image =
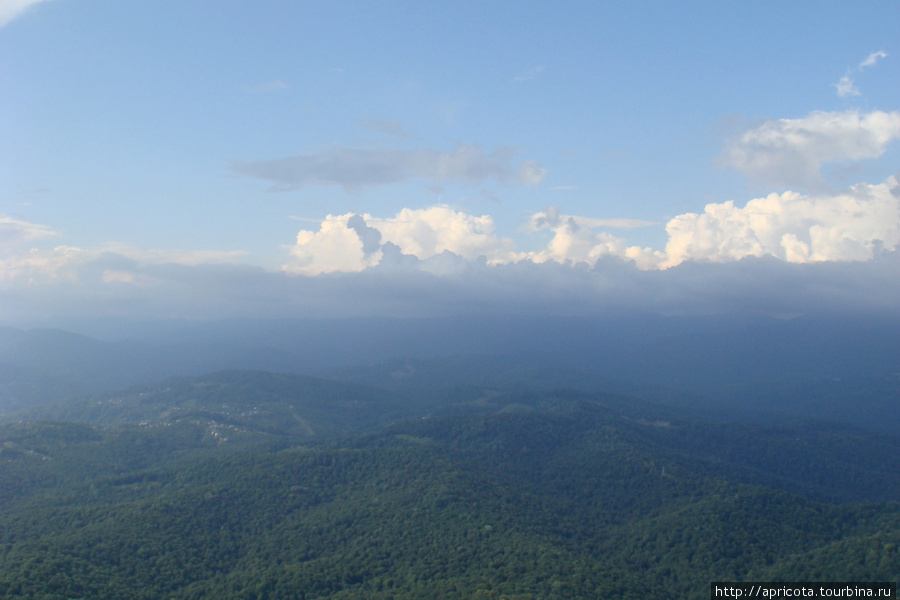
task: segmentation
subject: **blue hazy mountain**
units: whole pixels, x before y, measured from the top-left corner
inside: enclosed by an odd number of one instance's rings
[[[633,316],[617,318],[510,317],[496,318],[301,320],[287,321],[229,321],[178,325],[131,331],[132,337],[99,339],[58,330],[0,330],[0,412],[7,413],[76,395],[227,369],[250,369],[328,377],[390,389],[432,389],[466,386],[497,389],[562,388],[623,393],[658,401],[732,412],[793,418],[813,417],[890,430],[900,421],[896,396],[900,366],[900,322],[846,317],[780,319],[766,318]]]

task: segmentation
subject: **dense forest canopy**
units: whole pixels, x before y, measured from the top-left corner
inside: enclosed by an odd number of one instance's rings
[[[430,395],[261,371],[226,371],[90,396],[35,412],[35,419],[6,423],[0,430],[0,596],[14,598],[562,598],[706,598],[710,581],[897,581],[900,570],[900,436],[826,422],[750,423],[719,419],[714,412],[656,403],[616,394],[541,390],[442,389]]]

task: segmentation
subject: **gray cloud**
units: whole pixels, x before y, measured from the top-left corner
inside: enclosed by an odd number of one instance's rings
[[[354,214],[347,220],[347,227],[355,231],[362,243],[362,250],[365,256],[378,251],[381,247],[381,233],[376,229],[368,226],[362,216]]]
[[[369,149],[338,147],[321,154],[295,156],[265,161],[246,162],[234,161],[230,168],[239,175],[271,181],[273,191],[294,190],[309,186],[339,186],[350,192],[357,192],[368,187],[396,184],[413,179],[426,179],[434,181],[458,181],[475,184],[494,179],[502,182],[517,181],[531,185],[538,185],[543,177],[543,169],[535,161],[526,161],[516,169],[510,165],[515,150],[501,148],[487,155],[477,146],[471,144],[458,147],[448,152],[424,150]]]

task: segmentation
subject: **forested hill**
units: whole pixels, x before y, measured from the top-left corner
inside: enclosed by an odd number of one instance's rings
[[[0,430],[0,598],[395,598],[707,598],[710,580],[895,580],[900,576],[897,438],[863,436],[858,430],[820,425],[777,428],[694,420],[668,409],[619,397],[570,392],[518,392],[463,399],[438,414],[417,416],[366,432],[318,440],[295,428],[235,430],[227,439],[201,419],[163,418],[140,425],[96,425],[50,422],[9,423]],[[208,377],[246,382],[277,381],[255,374],[228,373]],[[355,401],[387,402],[351,386]],[[278,396],[276,385],[258,393],[274,405]],[[347,412],[347,404],[336,403],[336,413]],[[200,379],[181,381],[190,390]]]

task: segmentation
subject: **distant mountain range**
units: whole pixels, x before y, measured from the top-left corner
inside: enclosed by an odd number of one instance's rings
[[[566,388],[619,393],[675,405],[696,407],[765,420],[816,418],[893,431],[900,429],[900,322],[869,319],[692,317],[688,318],[646,316],[615,319],[514,317],[454,319],[360,319],[301,321],[232,321],[161,327],[155,336],[144,330],[139,338],[104,341],[63,331],[0,329],[0,415],[81,395],[152,383],[173,376],[194,376],[219,370],[248,369],[318,376],[393,390],[472,388],[501,390]]]

